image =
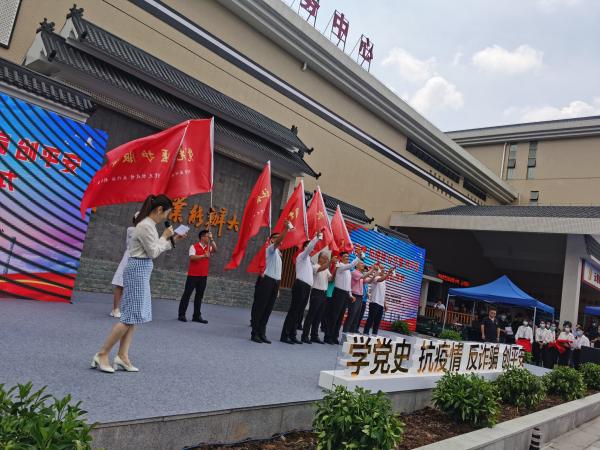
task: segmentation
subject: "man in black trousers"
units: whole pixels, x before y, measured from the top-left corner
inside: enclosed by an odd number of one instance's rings
[[[310,255],[319,240],[319,233],[310,241],[305,241],[301,252],[297,255],[295,264],[296,272],[296,279],[292,288],[292,300],[284,322],[280,341],[289,344],[303,344],[297,337],[297,323],[302,321],[303,314],[306,307],[314,279],[313,270]]]
[[[289,223],[286,219],[284,229],[281,233],[276,232],[271,234],[268,247],[264,250],[266,261],[265,269],[262,274],[258,277],[255,286],[254,299],[251,311],[251,341],[258,343],[264,343],[271,344],[271,341],[266,338],[266,326],[278,295],[282,269],[282,263],[281,254],[279,247],[287,234],[289,227]]]
[[[347,303],[352,298],[351,289],[351,270],[362,260],[356,257],[352,263],[349,263],[349,252],[340,252],[340,261],[337,265],[334,284],[333,296],[329,311],[329,316],[325,332],[325,342],[332,345],[339,345],[339,333]]]
[[[189,253],[189,265],[188,274],[183,294],[180,301],[178,315],[178,321],[187,322],[186,313],[190,298],[193,291],[195,290],[193,321],[205,324],[208,323],[201,315],[201,306],[206,286],[211,254],[217,251],[217,247],[211,232],[207,230],[202,230],[199,234],[199,242],[190,246]]]

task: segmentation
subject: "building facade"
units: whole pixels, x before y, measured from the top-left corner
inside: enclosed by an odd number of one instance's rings
[[[584,117],[586,118],[568,119],[457,131],[447,133],[451,138],[517,190],[518,194],[517,205],[577,205],[581,206],[598,205],[599,201],[596,193],[600,187],[600,178],[596,169],[600,163],[600,117]]]
[[[229,228],[229,219],[241,216],[245,199],[262,166],[271,159],[274,177],[274,217],[299,179],[303,179],[309,192],[319,184],[326,197],[340,200],[350,221],[354,211],[384,227],[389,226],[392,211],[417,212],[463,205],[496,205],[514,202],[518,191],[407,105],[280,0],[213,0],[204,2],[140,0],[118,2],[83,0],[76,7],[66,1],[10,0],[13,15],[7,13],[0,58],[21,68],[23,82],[10,85],[12,90],[26,90],[29,98],[52,108],[65,107],[38,94],[28,81],[33,75],[57,82],[90,98],[94,108],[79,118],[109,134],[108,149],[190,118],[215,116],[216,128],[215,190],[212,200],[217,217],[224,211],[225,218],[212,217],[221,222],[220,255],[214,263],[207,299],[229,304],[249,304],[252,293],[252,278],[242,270],[265,236],[257,237],[241,270],[226,274],[221,270],[235,243],[235,227]],[[78,289],[109,291],[111,275],[124,249],[124,231],[138,205],[103,206],[92,216],[77,280]],[[187,264],[185,245],[179,246],[171,257],[159,259],[153,280],[156,295],[172,298],[179,296]],[[201,208],[206,222],[211,204],[207,195],[182,200],[180,221],[202,227],[197,208]]]

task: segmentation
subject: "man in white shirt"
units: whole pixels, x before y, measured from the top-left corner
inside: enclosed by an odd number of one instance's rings
[[[369,335],[372,327],[373,334],[377,335],[384,311],[388,309],[385,301],[386,295],[386,280],[394,273],[394,268],[391,268],[386,272],[380,264],[378,274],[374,276],[370,282],[371,284],[371,295],[369,303],[369,311],[367,320],[362,334]]]
[[[575,335],[575,341],[573,344],[573,365],[576,369],[579,368],[581,357],[581,347],[592,347],[589,338],[585,335],[584,331],[581,327],[576,330]]]
[[[334,289],[326,329],[325,338],[325,342],[332,345],[339,345],[339,333],[347,303],[352,296],[351,291],[351,271],[361,261],[357,256],[352,263],[349,263],[349,252],[340,252],[340,261],[337,266],[334,283]]]
[[[533,360],[536,365],[541,366],[542,362],[542,350],[544,343],[544,336],[546,332],[545,323],[544,321],[540,321],[539,325],[536,327],[534,339],[533,350]]]
[[[251,311],[251,328],[252,326],[251,339],[254,342],[271,344],[271,341],[266,338],[266,326],[278,295],[280,280],[281,280],[282,264],[281,253],[279,248],[288,231],[288,221],[285,221],[283,231],[280,233],[276,232],[272,233],[269,239],[269,244],[265,251],[266,264],[264,272],[258,277],[255,286],[254,299]]]
[[[533,343],[533,331],[529,324],[528,320],[526,318],[519,327],[515,336],[515,341],[518,345],[520,340],[528,341],[526,342],[522,341],[520,345],[522,345],[527,352],[531,352],[532,348],[531,344]]]
[[[329,256],[324,252],[320,252],[317,263],[313,265],[314,283],[310,295],[310,302],[308,312],[304,322],[302,337],[302,342],[307,343],[314,343],[325,344],[319,337],[319,328],[327,300],[326,295],[328,284],[332,277],[329,268]]]
[[[296,279],[292,287],[292,298],[289,309],[284,322],[280,340],[285,343],[290,344],[303,344],[297,337],[297,324],[302,318],[307,303],[314,279],[313,269],[310,256],[319,239],[318,234],[310,241],[305,241],[301,252],[297,255],[295,264],[296,272]]]

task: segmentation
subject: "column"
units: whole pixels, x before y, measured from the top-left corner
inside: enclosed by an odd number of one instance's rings
[[[419,315],[424,316],[425,314],[425,310],[427,301],[428,291],[430,281],[426,279],[423,278],[422,281],[420,296],[419,309]]]
[[[582,258],[586,258],[587,252],[583,235],[568,235],[566,245],[564,264],[561,302],[560,313],[560,319],[561,325],[566,320],[571,321],[573,324],[577,323],[581,282]]]

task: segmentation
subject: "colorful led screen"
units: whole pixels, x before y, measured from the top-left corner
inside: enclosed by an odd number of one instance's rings
[[[396,267],[396,274],[389,278],[386,284],[386,299],[388,306],[387,310],[384,314],[380,329],[389,329],[393,321],[400,320],[407,322],[411,330],[415,331],[425,259],[425,250],[413,244],[384,234],[377,231],[354,226],[348,224],[351,239],[356,249],[363,251],[366,256],[365,263],[369,266],[375,263],[381,263],[387,268]],[[364,319],[369,311],[367,307]]]
[[[79,208],[83,194],[93,175],[102,166],[107,138],[106,133],[19,99],[0,93],[0,296],[48,301],[70,301],[89,219],[81,220]]]

